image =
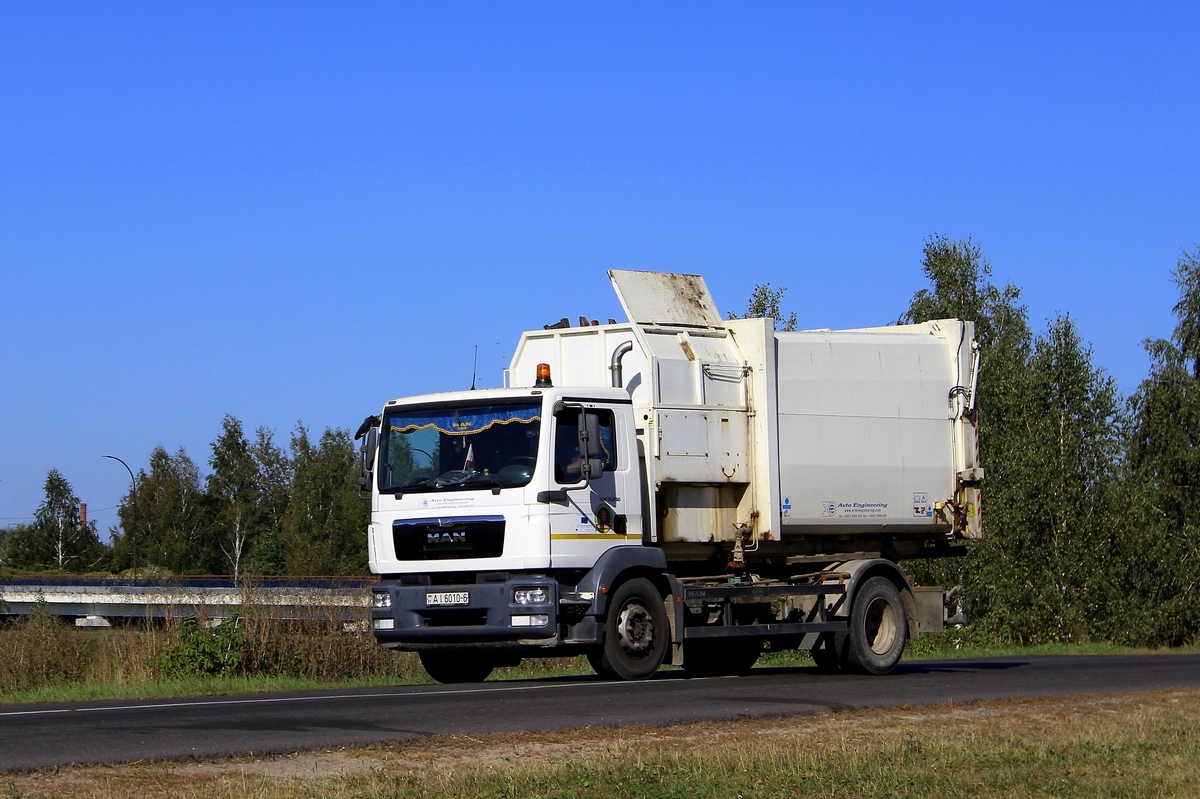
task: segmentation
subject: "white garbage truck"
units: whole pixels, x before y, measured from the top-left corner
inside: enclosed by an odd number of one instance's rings
[[[864,329],[776,332],[772,319],[722,319],[701,276],[613,270],[608,274],[629,321],[560,323],[522,334],[501,388],[394,398],[361,425],[362,489],[370,494],[369,561],[374,574],[372,628],[380,646],[418,652],[427,673],[442,683],[476,681],[523,658],[583,654],[599,674],[627,680],[650,678],[664,663],[682,666],[689,675],[737,674],[749,670],[764,650],[808,649],[820,669],[888,674],[912,637],[942,629],[947,619],[947,591],[912,585],[897,561],[962,554],[957,542],[981,536],[981,470],[975,405],[979,358],[971,321],[947,320]]]

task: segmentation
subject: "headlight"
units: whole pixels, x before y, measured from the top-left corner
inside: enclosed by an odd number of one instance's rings
[[[530,627],[543,626],[549,624],[549,619],[548,615],[513,615],[511,618],[511,626],[516,627]]]
[[[390,593],[382,592],[373,592],[373,604],[374,608],[382,609],[391,607],[391,598]]]
[[[526,587],[515,589],[513,598],[514,604],[521,605],[541,605],[549,603],[549,592],[546,587]]]

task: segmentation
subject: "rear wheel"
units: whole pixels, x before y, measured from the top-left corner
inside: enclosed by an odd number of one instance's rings
[[[867,580],[857,591],[851,612],[850,625],[845,651],[845,666],[850,670],[878,675],[887,674],[895,667],[903,652],[908,634],[907,619],[899,592],[895,585],[884,577],[876,576]]]
[[[431,678],[443,684],[476,682],[482,682],[490,675],[494,668],[493,661],[468,652],[421,651],[419,655],[422,665]]]
[[[634,578],[620,585],[612,595],[605,624],[605,635],[599,666],[589,658],[598,673],[627,680],[640,680],[652,676],[663,662],[670,645],[670,629],[662,597],[650,581],[643,578]]]
[[[824,633],[818,637],[817,644],[810,650],[810,654],[819,672],[827,674],[835,674],[842,670],[842,653],[844,649],[846,638],[846,634]]]
[[[757,661],[762,651],[762,641],[753,639],[707,640],[702,640],[684,643],[684,668],[688,675],[696,677],[741,675],[749,672]]]

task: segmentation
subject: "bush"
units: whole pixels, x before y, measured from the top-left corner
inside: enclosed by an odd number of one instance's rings
[[[70,684],[123,685],[211,676],[223,678],[292,678],[334,683],[344,680],[393,680],[401,683],[427,680],[416,654],[379,648],[366,624],[366,608],[359,619],[347,621],[340,610],[315,608],[310,619],[271,619],[274,611],[249,595],[234,617],[214,627],[207,626],[217,608],[188,608],[189,616],[170,613],[163,619],[131,619],[110,629],[83,629],[53,615],[46,605],[28,616],[0,616],[0,693],[11,694]]]
[[[247,641],[240,628],[240,617],[236,615],[210,628],[203,627],[195,616],[186,617],[180,622],[178,643],[164,650],[157,659],[156,664],[161,675],[168,677],[177,677],[202,675],[231,676],[244,673],[248,657]]]
[[[14,619],[10,629],[4,631],[1,638],[4,656],[0,658],[0,682],[9,692],[49,685],[60,685],[86,680],[93,647],[93,643],[52,613],[46,603],[38,603],[32,614]]]

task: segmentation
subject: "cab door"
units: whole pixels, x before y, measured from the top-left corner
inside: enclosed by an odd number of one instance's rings
[[[615,546],[640,545],[642,524],[640,486],[637,476],[638,463],[634,455],[632,421],[628,409],[600,404],[567,402],[559,404],[554,413],[552,449],[552,482],[562,493],[563,500],[551,504],[551,565],[555,568],[590,568],[604,551]]]

